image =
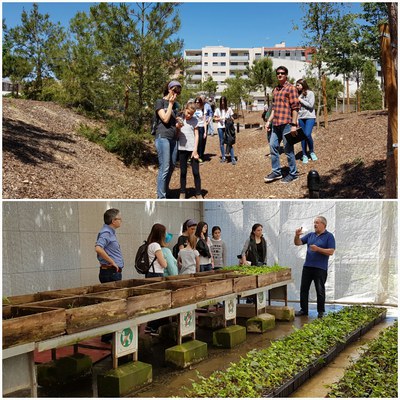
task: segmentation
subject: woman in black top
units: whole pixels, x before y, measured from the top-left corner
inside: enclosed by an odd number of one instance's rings
[[[175,100],[181,92],[181,84],[177,81],[171,81],[164,91],[164,98],[156,100],[155,109],[156,116],[155,129],[155,145],[157,150],[159,163],[159,170],[157,180],[157,198],[162,200],[166,198],[170,180],[174,169],[177,158],[177,127],[181,126],[177,121],[178,104]]]
[[[267,253],[267,249],[266,242],[263,236],[263,226],[260,224],[254,224],[249,238],[245,243],[242,252],[242,264],[247,266],[249,261],[252,266],[266,265]]]

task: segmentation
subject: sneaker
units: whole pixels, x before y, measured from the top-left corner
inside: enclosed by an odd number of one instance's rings
[[[324,317],[324,313],[323,312],[319,312],[318,315],[318,317],[319,319]]]
[[[309,163],[308,162],[308,157],[305,155],[303,155],[302,160],[303,164]]]
[[[276,180],[282,179],[282,174],[273,172],[268,175],[264,177],[264,181],[267,183],[272,182]]]
[[[186,199],[186,194],[184,193],[180,193],[179,199]]]
[[[198,199],[204,199],[204,197],[200,194],[201,195],[196,195],[195,198]]]
[[[148,334],[146,333],[150,333],[154,330],[148,326],[146,326],[144,330],[144,333]]]
[[[236,165],[237,162],[234,158],[231,163],[233,164],[231,165]]]
[[[312,153],[311,151],[310,156],[312,160],[313,161],[319,160],[318,159],[315,153],[313,151]]]
[[[203,163],[203,161],[200,157],[198,160],[199,163]]]
[[[285,184],[290,183],[293,181],[298,179],[298,176],[293,176],[289,174],[290,175],[288,175],[284,178],[283,178],[281,182]]]
[[[190,157],[187,162],[187,165],[191,165],[192,160]]]
[[[226,162],[226,158],[221,158],[220,162],[223,163],[225,163]]]
[[[308,312],[306,312],[302,310],[295,312],[295,316],[308,316]]]

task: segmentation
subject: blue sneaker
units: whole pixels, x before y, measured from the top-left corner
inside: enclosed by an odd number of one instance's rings
[[[297,175],[295,176],[288,174],[290,175],[288,175],[280,181],[283,182],[281,183],[287,184],[292,182],[298,179],[298,176]]]
[[[318,159],[315,153],[313,152],[311,152],[310,155],[311,159],[314,161],[318,160]]]
[[[302,160],[303,164],[307,164],[308,162],[308,157],[305,155],[303,155]]]

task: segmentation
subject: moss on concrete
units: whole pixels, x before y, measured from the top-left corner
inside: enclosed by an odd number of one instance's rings
[[[218,346],[216,347],[232,348],[238,345],[246,340],[246,328],[238,325],[233,325],[213,332],[213,345]]]
[[[275,327],[275,316],[270,314],[265,313],[255,317],[248,319],[246,323],[247,331],[247,332],[258,333],[262,333]]]
[[[208,357],[208,353],[207,344],[203,342],[196,340],[192,340],[179,345],[175,346],[165,350],[165,360],[170,363],[180,368],[185,368],[191,365],[199,362]]]

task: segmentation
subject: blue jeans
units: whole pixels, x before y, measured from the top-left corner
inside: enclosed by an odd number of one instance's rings
[[[221,156],[223,160],[225,157],[224,140],[224,136],[225,128],[218,128],[218,132],[220,148]]]
[[[212,264],[210,263],[211,264],[206,264],[200,265],[200,272],[211,271],[212,269]]]
[[[101,283],[105,283],[115,281],[120,281],[122,278],[122,273],[120,272],[116,272],[116,270],[112,269],[100,269],[99,276],[99,280]]]
[[[177,157],[177,151],[178,147],[176,139],[163,138],[158,136],[155,141],[155,145],[157,150],[159,163],[159,170],[157,180],[157,199],[165,199],[171,177],[176,163]]]
[[[303,156],[307,155],[307,144],[309,149],[310,153],[314,152],[314,146],[312,136],[312,131],[315,124],[315,118],[312,118],[308,119],[299,119],[299,124],[303,131],[306,136],[306,139],[301,142],[302,149],[303,153]]]
[[[287,157],[289,168],[289,174],[292,176],[296,176],[297,172],[295,156],[294,151],[294,146],[287,142],[283,135],[285,133],[290,132],[291,128],[291,124],[282,124],[284,125],[272,126],[272,132],[270,142],[270,147],[272,167],[272,172],[277,174],[281,174],[280,157],[279,151],[280,143],[283,139],[284,149],[285,153]]]
[[[213,123],[211,120],[208,125],[208,133],[209,135],[213,135],[214,133],[214,128]]]

